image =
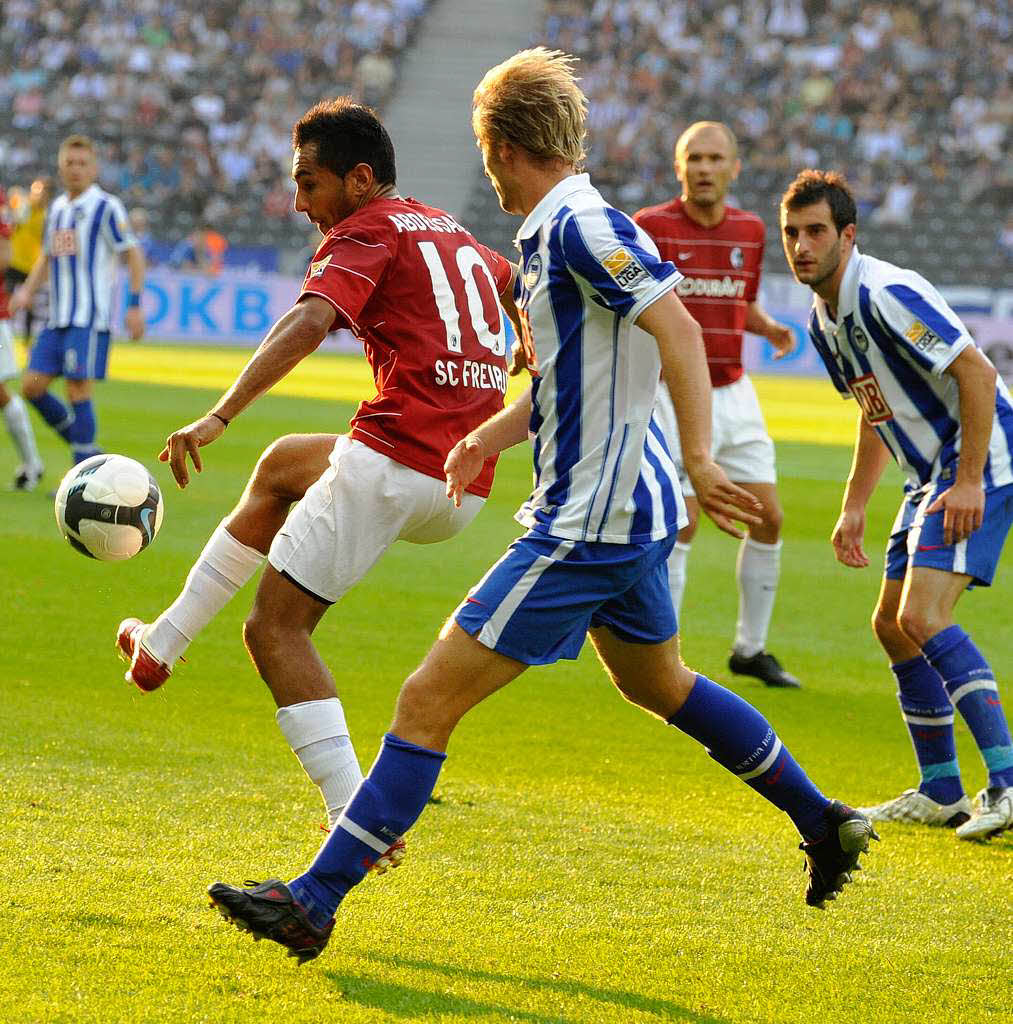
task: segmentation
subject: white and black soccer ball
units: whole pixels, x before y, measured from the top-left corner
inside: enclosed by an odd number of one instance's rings
[[[153,541],[161,525],[163,514],[162,496],[157,482],[141,463],[121,455],[99,454],[86,459],[71,469],[60,484],[55,501],[55,513],[58,526],[70,545],[86,556],[105,561],[125,560],[137,554]]]

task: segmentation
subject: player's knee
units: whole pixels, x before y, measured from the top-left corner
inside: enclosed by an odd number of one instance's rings
[[[255,467],[252,479],[253,489],[267,493],[273,493],[281,479],[286,467],[288,449],[291,448],[290,435],[276,440],[269,445],[261,455]]]
[[[258,664],[282,641],[281,628],[276,619],[263,613],[255,604],[243,624],[242,630],[244,643],[252,659]]]
[[[780,535],[784,518],[783,511],[779,503],[772,503],[765,507],[762,514],[763,524],[766,533],[772,537],[771,543],[776,542]]]
[[[29,401],[40,398],[46,392],[46,386],[44,382],[31,378],[26,378],[22,383],[22,395]]]
[[[945,625],[940,618],[931,608],[907,607],[902,608],[898,618],[900,628],[905,636],[913,643],[920,648],[933,636],[941,630]]]
[[[872,630],[883,647],[888,650],[905,639],[896,615],[890,613],[883,608],[877,607],[872,616],[871,621]]]

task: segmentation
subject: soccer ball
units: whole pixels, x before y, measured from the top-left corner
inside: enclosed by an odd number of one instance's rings
[[[160,528],[163,514],[163,502],[158,484],[145,467],[135,460],[120,455],[100,454],[86,459],[71,469],[61,482],[55,501],[55,513],[58,526],[71,546],[86,556],[105,561],[125,560],[135,555],[150,544]]]

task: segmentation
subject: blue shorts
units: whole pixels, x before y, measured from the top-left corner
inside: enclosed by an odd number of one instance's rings
[[[91,328],[70,326],[62,328],[48,327],[41,331],[30,353],[27,369],[50,376],[62,376],[69,379],[82,380],[101,380],[105,379],[110,338],[110,331],[97,331]]]
[[[530,666],[577,658],[590,627],[606,626],[623,641],[647,644],[663,643],[678,632],[670,591],[667,563],[676,535],[659,541],[633,544],[589,543],[558,539],[531,531],[516,540],[461,604],[453,615],[458,625],[484,645]]]
[[[1006,537],[1013,523],[1013,485],[986,490],[982,525],[966,539],[956,544],[945,545],[943,538],[944,511],[940,510],[930,515],[924,512],[940,493],[952,485],[952,480],[937,481],[929,489],[915,491],[905,496],[892,529],[887,548],[885,563],[886,579],[903,580],[909,567],[926,567],[973,577],[973,585],[987,586],[992,583]]]

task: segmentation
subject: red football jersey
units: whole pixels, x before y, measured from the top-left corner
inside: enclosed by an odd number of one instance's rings
[[[511,278],[511,266],[502,256],[481,244],[448,214],[410,199],[380,198],[337,224],[323,239],[306,274],[301,295],[318,295],[333,305],[338,315],[334,327],[348,326],[361,341],[373,372],[378,395],[361,403],[351,421],[351,436],[403,465],[441,480],[448,451],[465,435],[502,408],[507,384],[506,329],[498,299]],[[468,490],[485,497],[491,488],[496,458],[491,458]]]
[[[710,228],[700,225],[684,211],[681,199],[677,198],[669,202],[640,210],[633,218],[656,243],[663,258],[672,261],[685,276],[674,289],[702,328],[712,387],[727,386],[742,377],[742,343],[748,304],[757,298],[765,241],[764,223],[755,215],[727,205],[722,222]]]

